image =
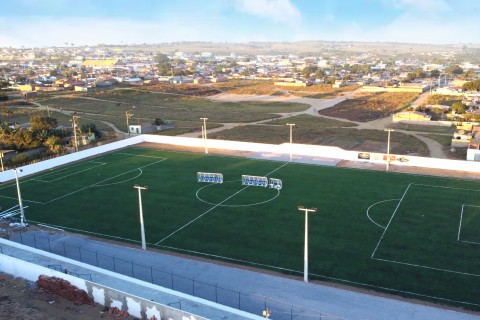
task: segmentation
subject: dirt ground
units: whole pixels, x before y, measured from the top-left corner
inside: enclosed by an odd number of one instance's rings
[[[19,320],[65,320],[118,319],[116,315],[109,314],[107,309],[100,305],[84,305],[76,306],[73,302],[54,294],[38,289],[36,283],[20,278],[16,278],[0,272],[0,319]],[[131,320],[136,318],[130,316],[122,319]]]

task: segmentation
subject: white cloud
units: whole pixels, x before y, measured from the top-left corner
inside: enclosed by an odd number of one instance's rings
[[[266,18],[271,19],[277,21],[284,22],[294,20],[298,20],[301,15],[299,10],[288,0],[236,0],[236,9],[241,12]]]
[[[393,4],[399,7],[425,12],[438,11],[445,11],[451,8],[445,0],[395,0]]]

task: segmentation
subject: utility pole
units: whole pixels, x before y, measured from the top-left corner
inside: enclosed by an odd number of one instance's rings
[[[74,136],[75,151],[78,152],[77,134],[77,127],[76,120],[77,120],[81,117],[74,115],[72,117],[73,128]]]
[[[129,122],[129,119],[134,115],[133,112],[132,112],[128,110],[125,111],[126,121],[127,131],[130,138]]]

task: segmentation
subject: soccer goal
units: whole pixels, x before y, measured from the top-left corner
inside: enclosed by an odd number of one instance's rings
[[[282,180],[274,178],[270,178],[269,180],[269,184],[270,188],[273,188],[278,190],[282,189]]]
[[[242,185],[251,186],[256,186],[267,187],[268,185],[268,178],[259,176],[242,175]]]
[[[197,180],[198,182],[217,183],[223,183],[223,174],[219,173],[213,173],[197,172]]]

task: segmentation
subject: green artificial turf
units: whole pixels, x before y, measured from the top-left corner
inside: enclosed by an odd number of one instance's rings
[[[120,239],[138,244],[140,237],[138,191],[133,185],[149,186],[142,192],[143,212],[148,246],[208,257],[298,275],[303,273],[304,213],[298,210],[299,205],[318,208],[317,212],[309,214],[309,265],[310,279],[325,280],[472,309],[480,309],[480,298],[477,293],[480,282],[480,196],[480,183],[476,181],[342,168],[136,148],[130,148],[20,179],[27,221],[52,225],[64,229],[96,234],[102,237]],[[282,179],[283,190],[242,186],[242,174]],[[16,189],[14,183],[0,185],[0,207],[7,208],[16,205]],[[197,172],[223,173],[223,184],[197,183]]]

